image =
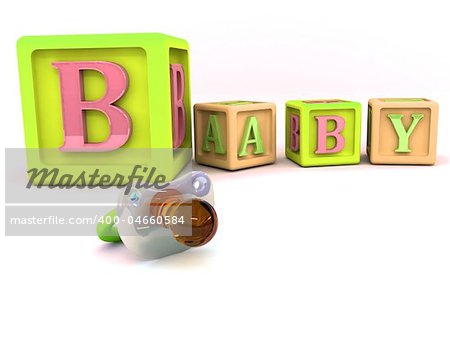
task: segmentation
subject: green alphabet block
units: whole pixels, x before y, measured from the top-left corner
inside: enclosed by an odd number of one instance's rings
[[[339,100],[294,100],[286,102],[286,157],[303,167],[357,164],[360,162],[361,113],[361,103]]]
[[[174,177],[191,159],[191,111],[189,75],[189,46],[184,40],[157,33],[139,34],[76,35],[22,37],[17,44],[26,146],[32,149],[49,149],[29,158],[29,166],[52,168],[56,167],[65,173],[78,174],[83,170],[90,171],[101,166],[104,173],[117,174],[128,174],[134,165],[156,166],[169,178]],[[63,73],[63,67],[73,67],[74,63],[78,66],[77,73],[80,89],[76,91],[68,72]],[[127,80],[120,82],[111,74],[101,71],[99,66],[118,69]],[[104,107],[98,103],[114,90],[122,93]],[[126,121],[128,115],[129,127],[118,125],[111,119],[114,112]],[[67,99],[73,99],[74,95],[78,98],[80,116],[72,112],[74,104],[68,104]],[[153,158],[142,155],[146,149],[152,150]],[[78,120],[85,130],[76,134]],[[121,82],[124,88],[115,88]]]

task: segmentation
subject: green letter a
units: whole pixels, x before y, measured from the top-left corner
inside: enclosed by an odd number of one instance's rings
[[[254,115],[247,118],[245,127],[243,137],[241,141],[239,153],[239,157],[247,156],[247,146],[250,144],[255,144],[255,148],[253,152],[254,155],[260,154],[264,154],[264,148],[259,127],[257,119]],[[250,136],[253,132],[253,138],[250,138]]]
[[[402,153],[408,153],[412,151],[409,148],[409,139],[414,130],[419,122],[424,116],[423,114],[412,114],[411,116],[413,120],[408,130],[406,131],[404,126],[402,123],[403,114],[387,114],[390,119],[398,136],[399,140],[398,142],[398,146],[395,152]]]
[[[225,154],[225,150],[223,146],[220,129],[219,123],[216,115],[210,115],[208,121],[206,133],[203,144],[203,148],[202,148],[204,152],[211,152],[211,147],[210,142],[214,142],[215,153],[220,154]]]

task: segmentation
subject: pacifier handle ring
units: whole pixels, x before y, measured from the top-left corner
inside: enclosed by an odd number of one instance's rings
[[[206,173],[199,171],[193,171],[192,174],[191,184],[192,184],[192,193],[198,197],[202,197],[208,194],[211,188],[211,181],[209,177]],[[196,182],[197,184],[198,182],[199,186],[197,189],[195,186]]]

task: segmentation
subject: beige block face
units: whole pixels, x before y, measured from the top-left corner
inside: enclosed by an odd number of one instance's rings
[[[269,105],[266,109],[242,111],[237,112],[235,129],[233,130],[236,147],[236,155],[230,159],[231,168],[236,169],[257,166],[272,163],[275,161],[276,155],[276,142],[275,119],[275,107],[268,103],[265,104]],[[255,117],[258,123],[260,133],[264,150],[264,154],[254,154],[255,146],[254,144],[248,144],[246,148],[248,154],[245,156],[239,156],[239,150],[243,141],[245,142],[245,127],[248,120],[253,117]]]
[[[246,101],[234,101],[230,102],[196,104],[194,107],[195,125],[195,156],[197,163],[232,170],[241,169],[273,163],[276,158],[276,132],[275,105],[271,103],[258,103]],[[226,154],[218,154],[212,151],[204,151],[203,146],[208,129],[208,125],[209,115],[216,114],[221,133]],[[264,152],[260,154],[254,154],[256,146],[250,142],[246,147],[247,155],[243,156],[239,156],[239,151],[245,135],[246,124],[249,119],[256,118],[257,124],[260,134]],[[253,139],[255,135],[251,132],[249,139]],[[211,142],[211,150],[215,148]]]
[[[435,163],[436,157],[437,126],[438,110],[437,103],[424,99],[405,99],[405,102],[400,99],[372,99],[369,103],[370,110],[369,119],[371,124],[368,142],[369,156],[371,163],[378,164],[400,164],[431,165]],[[408,145],[410,152],[395,152],[399,145],[399,137],[389,116],[393,114],[399,114],[403,116],[401,120],[404,130],[409,130],[413,122],[413,115],[417,114],[424,116],[417,124],[409,137]]]
[[[430,133],[431,109],[408,109],[400,108],[396,109],[388,108],[384,108],[380,110],[379,124],[380,122],[379,143],[379,154],[386,156],[427,156],[429,153]],[[409,138],[409,147],[411,151],[410,153],[396,153],[395,150],[398,145],[398,137],[391,121],[388,116],[390,114],[402,114],[403,116],[402,123],[406,129],[409,129],[413,121],[412,114],[421,114],[424,116],[420,122],[417,125]]]
[[[197,161],[208,160],[204,163],[221,167],[226,165],[228,154],[227,131],[227,116],[225,111],[210,111],[201,109],[195,110],[195,138],[196,140],[195,149]],[[204,151],[203,146],[208,128],[208,122],[211,115],[217,116],[218,124],[220,128],[220,136],[225,150],[225,154],[216,153],[216,144],[210,141],[210,151]]]

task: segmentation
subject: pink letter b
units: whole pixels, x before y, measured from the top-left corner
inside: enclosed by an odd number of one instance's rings
[[[290,118],[290,150],[294,152],[298,151],[299,149],[299,116],[291,113]]]
[[[82,62],[54,62],[53,66],[58,69],[60,78],[63,121],[64,133],[64,144],[59,150],[69,152],[94,152],[111,151],[119,148],[127,142],[131,132],[131,119],[125,110],[113,105],[113,103],[120,99],[126,91],[128,84],[127,74],[123,68],[116,64],[110,62],[96,61],[86,61]],[[106,141],[98,143],[87,143],[85,112],[87,110],[95,110],[103,112],[108,118],[110,129],[110,135]],[[104,76],[106,83],[106,92],[103,98],[95,101],[85,101],[84,98],[82,75],[82,70],[92,70],[100,72]]]
[[[183,68],[181,64],[172,64],[170,67],[171,91],[172,115],[172,140],[174,149],[180,147],[183,142],[185,137],[186,121],[185,113],[185,109],[183,101],[184,93],[184,88],[185,80]]]
[[[337,153],[343,150],[345,144],[345,140],[341,133],[345,127],[345,121],[342,117],[338,116],[315,116],[318,124],[317,135],[317,147],[316,154],[330,154]],[[327,148],[327,140],[329,136],[335,138],[336,143],[334,147],[330,149]],[[328,121],[334,121],[336,125],[335,129],[332,131],[328,131]]]

